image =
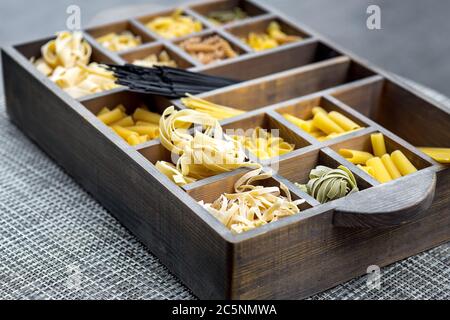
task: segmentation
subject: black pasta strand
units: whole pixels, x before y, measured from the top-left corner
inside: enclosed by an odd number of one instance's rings
[[[116,65],[106,64],[107,68],[112,71],[117,79],[116,83],[120,85],[128,87],[130,91],[158,95],[174,98],[184,97],[186,93],[197,94],[221,88],[230,85],[238,83],[239,81],[231,79],[203,74],[170,67],[158,66],[151,68],[142,67],[129,64],[123,65]]]

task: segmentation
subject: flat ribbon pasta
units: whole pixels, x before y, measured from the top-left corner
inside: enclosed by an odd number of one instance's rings
[[[259,164],[248,161],[238,142],[234,141],[224,134],[219,122],[214,118],[207,114],[188,109],[178,111],[173,107],[169,107],[164,112],[160,122],[160,137],[162,145],[174,155],[178,156],[175,167],[168,167],[168,163],[158,162],[157,167],[170,178],[179,185],[183,185],[191,181],[205,178],[222,173],[231,171],[241,167],[260,168]],[[181,177],[189,177],[186,179],[181,179]],[[193,129],[189,130],[193,125]]]
[[[335,169],[324,166],[318,166],[310,172],[310,181],[305,185],[295,184],[321,203],[324,203],[341,198],[347,195],[359,191],[356,180],[352,172],[342,165]]]
[[[92,48],[83,38],[80,32],[65,32],[58,33],[56,39],[50,41],[41,48],[42,57],[36,60],[31,59],[37,69],[73,97],[78,98],[87,95],[111,89],[117,87],[113,73],[105,69],[100,65],[93,62],[89,64],[92,53]]]
[[[255,182],[268,179],[272,176],[271,172],[261,173],[263,168],[258,168],[244,175],[234,185],[235,193],[229,194],[222,194],[215,202],[206,204],[200,200],[200,204],[227,227],[236,233],[241,233],[278,220],[284,217],[296,214],[300,212],[299,205],[306,201],[301,199],[293,201],[290,193],[287,187],[281,183],[279,187],[266,187],[258,185],[254,185]]]

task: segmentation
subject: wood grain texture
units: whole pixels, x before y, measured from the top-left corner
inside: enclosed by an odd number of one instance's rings
[[[178,277],[201,299],[262,299],[303,298],[365,273],[368,265],[384,266],[450,240],[450,170],[435,163],[414,148],[418,144],[445,146],[449,139],[450,116],[448,111],[393,79],[387,74],[353,56],[329,41],[324,41],[306,26],[296,26],[289,19],[262,5],[251,0],[238,3],[252,8],[252,18],[222,28],[213,25],[200,13],[238,2],[217,0],[202,7],[186,8],[185,12],[193,16],[210,29],[201,34],[214,32],[224,35],[248,54],[205,67],[201,65],[176,45],[177,39],[173,41],[163,39],[146,28],[143,23],[158,15],[170,13],[174,10],[132,19],[127,23],[103,28],[133,27],[155,41],[121,55],[105,51],[87,33],[87,38],[94,47],[94,60],[121,63],[164,47],[198,71],[250,80],[240,84],[205,94],[207,99],[251,112],[223,122],[228,128],[261,126],[280,129],[282,135],[296,144],[296,151],[279,158],[279,172],[266,182],[270,185],[285,183],[292,190],[295,197],[307,199],[301,213],[238,235],[233,234],[198,204],[198,200],[215,200],[223,191],[232,191],[233,184],[245,169],[219,175],[178,188],[152,165],[159,160],[171,161],[171,156],[157,140],[132,148],[94,117],[101,107],[122,102],[131,111],[142,102],[149,104],[153,111],[160,112],[172,102],[160,98],[133,94],[120,89],[93,95],[75,101],[42,75],[26,60],[39,54],[39,49],[48,39],[6,48],[2,53],[7,110],[11,120],[46,152],[132,232]],[[376,131],[385,133],[389,150],[401,149],[421,171],[386,185],[381,185],[337,154],[339,147],[370,149],[369,134]],[[308,115],[314,103],[322,103],[328,109],[341,111],[370,128],[327,143],[318,143],[295,128],[282,117],[278,110],[292,111],[299,115]],[[306,182],[309,171],[318,164],[333,166],[343,164],[353,171],[363,191],[358,194],[322,205],[296,188],[292,182]],[[227,35],[227,29],[249,30],[270,17],[275,17],[309,35],[310,39],[263,53],[252,53],[232,34]]]

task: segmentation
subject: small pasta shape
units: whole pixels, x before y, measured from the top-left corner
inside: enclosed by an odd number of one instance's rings
[[[389,154],[386,154],[382,156],[381,159],[383,163],[390,175],[392,179],[396,179],[401,177],[402,176],[400,172],[395,165],[391,158]]]
[[[381,157],[385,154],[387,153],[383,134],[381,133],[374,133],[376,134],[371,134],[371,140],[373,152],[376,157]]]
[[[331,111],[328,115],[333,121],[346,131],[352,131],[359,128],[361,127],[356,123],[344,115],[340,113],[335,111]]]
[[[345,131],[338,125],[330,119],[328,115],[322,112],[317,112],[319,113],[316,113],[313,119],[313,123],[315,127],[316,127],[327,134],[338,133],[344,133]]]
[[[365,165],[368,160],[374,157],[371,153],[362,151],[347,149],[339,149],[339,154],[345,158],[348,161],[354,164],[358,164]]]
[[[375,179],[381,183],[385,183],[390,181],[393,180],[383,163],[379,157],[375,157],[370,159],[367,161],[367,166],[373,168],[373,175]]]
[[[404,176],[417,172],[417,169],[409,160],[400,150],[396,150],[391,154],[391,158],[393,162],[402,175],[403,176]]]

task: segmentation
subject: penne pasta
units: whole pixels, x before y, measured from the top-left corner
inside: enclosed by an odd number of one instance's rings
[[[330,118],[332,120],[342,128],[346,131],[352,131],[357,129],[361,127],[356,123],[347,117],[340,113],[335,111],[331,111],[328,115]]]
[[[125,117],[124,113],[118,108],[115,108],[115,109],[109,112],[98,116],[98,119],[102,121],[104,124],[109,125],[121,120]]]
[[[374,133],[376,134],[371,134],[371,140],[373,152],[376,157],[381,157],[385,154],[387,153],[383,134],[381,133]]]
[[[313,122],[314,126],[327,134],[337,133],[341,133],[345,132],[341,127],[331,120],[327,114],[320,112],[319,112],[314,115]]]
[[[381,183],[385,183],[390,181],[393,180],[383,163],[379,157],[375,157],[370,159],[369,159],[366,164],[373,169],[373,175],[375,179]]]
[[[155,124],[159,124],[160,119],[161,117],[159,114],[152,112],[146,110],[142,108],[137,108],[134,113],[133,116],[133,118],[137,121],[143,121]]]
[[[400,150],[396,150],[391,154],[391,158],[393,162],[397,168],[400,172],[402,176],[404,176],[408,175],[417,171],[415,167],[409,160]]]
[[[391,158],[389,154],[386,154],[382,156],[381,159],[383,163],[390,175],[392,179],[396,179],[401,177],[402,176],[400,172],[395,165]]]
[[[355,150],[347,149],[339,149],[339,154],[345,158],[345,159],[354,164],[358,164],[365,165],[368,160],[374,157],[373,155],[367,152]]]

